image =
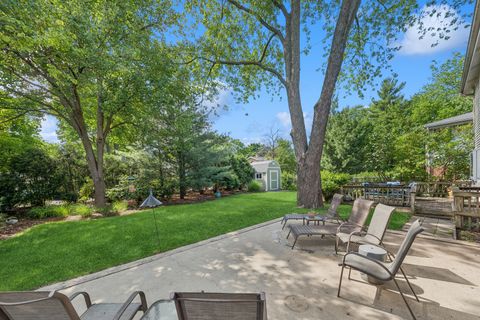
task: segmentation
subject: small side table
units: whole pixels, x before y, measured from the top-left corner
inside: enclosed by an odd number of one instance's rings
[[[306,216],[305,216],[303,220],[304,224],[305,224],[305,221],[308,226],[310,222],[313,222],[314,225],[320,225],[320,222],[322,222],[324,226],[325,224],[325,217],[320,215],[317,215],[312,217]]]
[[[387,252],[386,250],[380,247],[368,244],[364,244],[359,246],[358,251],[359,254],[366,256],[370,258],[378,260],[382,262],[386,261]],[[372,284],[374,284],[379,285],[385,283],[382,281],[380,281],[367,275],[363,273],[362,272],[361,276],[364,280]]]

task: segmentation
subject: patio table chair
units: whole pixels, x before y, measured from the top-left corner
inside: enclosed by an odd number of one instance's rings
[[[195,292],[175,292],[171,294],[170,299],[155,301],[140,320],[158,320],[167,319],[161,315],[161,303],[174,303],[178,319],[179,320],[267,320],[265,293],[217,293]]]
[[[342,202],[343,198],[343,194],[334,194],[332,200],[325,216],[323,216],[325,221],[336,221],[339,225],[342,220],[338,213],[338,208]],[[289,219],[290,220],[304,220],[309,214],[299,214],[293,213],[291,214],[285,214],[281,221],[282,225],[282,230],[284,229]]]
[[[401,266],[405,258],[417,235],[424,231],[420,220],[416,220],[411,226],[398,250],[396,256],[389,252],[389,256],[393,258],[391,262],[387,263],[365,256],[355,252],[347,252],[343,258],[342,263],[338,265],[341,266],[341,271],[337,296],[340,297],[341,288],[344,269],[346,267],[362,272],[373,278],[383,282],[393,280],[394,283],[409,311],[413,319],[417,319],[414,314],[398,284],[397,280],[395,278],[399,270],[400,270],[415,298],[419,302],[418,296],[416,294]]]
[[[0,320],[7,320],[108,320],[128,320],[133,319],[137,312],[147,310],[147,305],[145,295],[142,291],[136,291],[123,303],[104,303],[92,304],[90,297],[87,292],[79,292],[75,293],[69,297],[57,291],[32,291],[28,292],[0,292]],[[81,295],[84,298],[87,309],[83,314],[79,315],[72,305],[72,300]],[[140,303],[133,303],[133,301],[138,295],[140,299]]]
[[[337,249],[340,242],[346,245],[346,252],[350,252],[352,244],[372,244],[381,245],[390,220],[392,214],[395,209],[394,207],[389,206],[381,204],[378,204],[375,208],[372,218],[368,227],[366,231],[355,231],[350,233],[342,232],[336,234]]]
[[[362,230],[371,208],[374,203],[373,201],[357,198],[354,203],[349,219],[345,222],[339,225],[325,225],[321,226],[299,225],[291,225],[287,238],[288,239],[291,233],[294,237],[294,241],[291,248],[293,249],[297,241],[300,236],[322,236],[322,238],[327,235],[335,235],[340,232],[345,232],[349,233]],[[338,248],[338,244],[335,240],[335,251],[337,254]]]

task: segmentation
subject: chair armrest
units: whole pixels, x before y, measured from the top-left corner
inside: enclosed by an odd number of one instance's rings
[[[346,221],[348,222],[345,222],[341,223],[337,229],[337,233],[340,232],[343,227],[350,226],[356,227],[363,228],[363,226],[350,222]]]
[[[27,300],[18,302],[1,302],[0,300],[0,305],[9,306],[19,306],[21,305],[33,303],[43,301],[50,299],[54,295],[56,291],[51,291],[47,297],[43,298],[35,299],[31,300]]]
[[[364,233],[366,232],[358,231],[353,231],[355,232],[351,232],[349,236],[346,248],[346,251],[347,253],[350,252],[349,250],[351,239],[354,235],[358,235],[361,236],[363,232]]]
[[[140,297],[141,303],[141,309],[144,313],[147,309],[147,304],[145,295],[143,291],[134,291],[124,303],[120,309],[116,314],[113,319],[114,320],[119,320],[125,311],[132,302],[136,297],[137,295]]]
[[[91,307],[92,304],[91,301],[89,294],[86,292],[77,292],[73,294],[69,297],[70,302],[71,301],[77,297],[77,296],[82,295],[84,298],[87,308],[87,309]]]

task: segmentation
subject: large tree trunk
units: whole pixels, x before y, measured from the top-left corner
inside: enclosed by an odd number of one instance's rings
[[[291,18],[287,23],[287,34],[285,48],[287,87],[287,92],[292,125],[292,139],[294,144],[297,161],[297,205],[308,208],[317,208],[323,206],[323,199],[321,185],[320,163],[325,139],[327,124],[331,106],[332,98],[340,71],[351,26],[359,7],[361,0],[343,0],[333,37],[326,71],[320,96],[314,107],[314,116],[310,141],[307,142],[299,89],[300,75],[300,9],[299,0],[292,0]]]
[[[97,146],[96,155],[90,139],[80,103],[80,99],[74,88],[76,98],[73,104],[73,110],[71,117],[72,124],[80,138],[85,151],[88,169],[94,185],[94,191],[95,205],[99,207],[104,207],[106,204],[106,198],[105,193],[106,189],[103,171],[103,158],[105,142],[105,133],[103,127],[103,113],[101,110],[97,110]]]

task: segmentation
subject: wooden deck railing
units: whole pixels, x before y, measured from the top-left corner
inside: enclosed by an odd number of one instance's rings
[[[341,191],[344,196],[348,199],[354,200],[358,198],[362,198],[375,201],[376,203],[380,203],[397,206],[408,206],[410,199],[409,195],[410,187],[401,185],[397,186],[392,186],[381,184],[370,184],[368,185],[346,185],[342,186]]]
[[[457,228],[467,229],[471,229],[480,230],[480,187],[469,187],[467,188],[463,188],[461,189],[457,188],[453,190],[453,214]]]

